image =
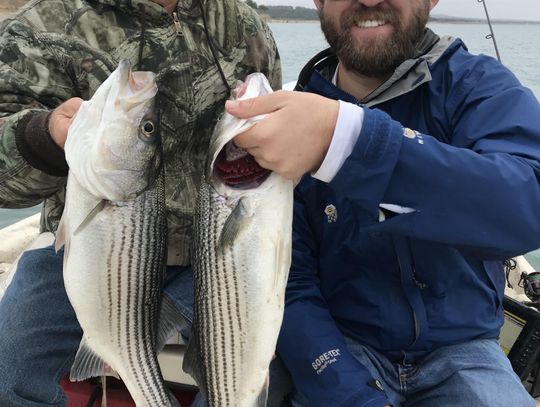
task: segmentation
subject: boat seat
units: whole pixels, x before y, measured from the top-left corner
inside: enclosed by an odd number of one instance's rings
[[[166,381],[173,384],[196,387],[196,383],[192,377],[182,369],[183,360],[187,346],[184,342],[180,334],[173,336],[158,355],[158,359],[163,376]]]

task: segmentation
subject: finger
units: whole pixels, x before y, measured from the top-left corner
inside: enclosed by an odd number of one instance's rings
[[[79,109],[83,101],[84,100],[78,97],[74,97],[76,98],[72,98],[67,101],[66,102],[66,110],[70,112],[72,114],[76,113]]]
[[[80,98],[76,97],[75,98],[71,98],[64,102],[60,105],[53,111],[53,115],[61,117],[64,117],[68,119],[74,116],[74,115],[79,109],[83,101],[84,100]]]
[[[255,134],[257,123],[256,123],[247,130],[239,134],[232,139],[235,145],[242,148],[246,150],[252,149],[258,147],[258,143]]]
[[[80,107],[80,106],[84,100],[82,98],[78,97],[74,97],[74,98],[69,99],[70,105],[77,108]]]
[[[281,92],[276,92],[266,95],[248,99],[240,100],[228,100],[225,104],[225,108],[228,113],[239,118],[247,119],[258,115],[271,113],[281,108],[286,97],[285,93],[291,93],[289,92]]]

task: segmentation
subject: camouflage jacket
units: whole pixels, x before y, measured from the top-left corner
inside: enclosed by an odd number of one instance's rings
[[[281,87],[281,70],[279,56],[270,29],[249,6],[238,0],[201,0],[208,25],[207,38],[198,0],[180,0],[175,14],[169,14],[161,7],[148,0],[35,0],[27,4],[15,17],[2,21],[0,29],[0,206],[8,208],[30,207],[44,201],[41,226],[42,230],[55,231],[62,212],[67,170],[63,151],[53,143],[46,131],[46,113],[74,95],[87,100],[115,68],[121,59],[129,59],[136,70],[151,70],[157,74],[159,89],[158,97],[161,110],[161,128],[164,145],[165,170],[169,233],[169,264],[189,264],[192,218],[195,211],[197,190],[205,161],[209,139],[214,126],[221,113],[228,95],[209,46],[210,41],[228,82],[232,88],[250,72],[259,71],[267,75],[274,89]]]

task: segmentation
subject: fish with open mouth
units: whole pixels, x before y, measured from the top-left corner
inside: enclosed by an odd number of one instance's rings
[[[200,190],[198,212],[195,226],[194,287],[195,300],[193,329],[183,365],[184,370],[192,375],[203,393],[210,407],[242,407],[265,406],[267,401],[269,364],[273,358],[283,316],[285,290],[291,259],[292,210],[293,206],[293,182],[260,167],[247,152],[235,146],[231,140],[238,134],[246,130],[261,118],[242,120],[225,113],[217,126],[211,140],[206,171]],[[249,98],[272,92],[271,87],[262,73],[248,75],[242,87],[245,91],[240,98]]]

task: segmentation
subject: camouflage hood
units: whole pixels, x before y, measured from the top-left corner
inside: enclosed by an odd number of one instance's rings
[[[94,0],[93,2],[101,4],[108,7],[112,7],[127,15],[131,15],[140,20],[144,20],[154,24],[157,23],[170,22],[170,15],[158,4],[150,0]],[[181,1],[176,5],[187,10],[193,8],[200,15],[200,10],[198,6],[198,0]],[[186,7],[186,3],[190,3],[188,8]],[[203,4],[207,0],[202,0]]]

